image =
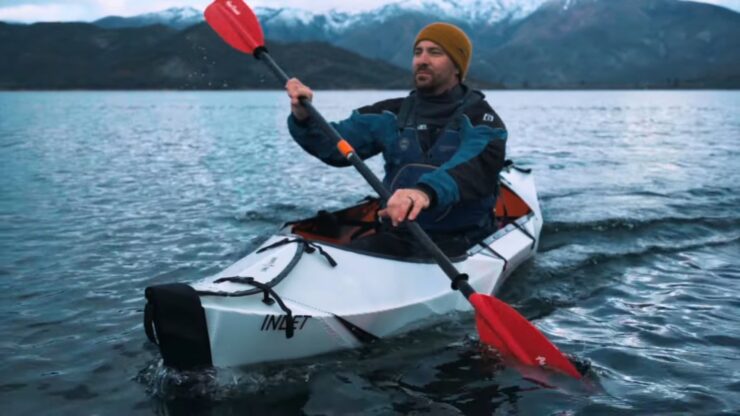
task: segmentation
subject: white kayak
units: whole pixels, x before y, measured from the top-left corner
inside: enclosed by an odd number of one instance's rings
[[[262,244],[259,249],[217,274],[194,283],[151,286],[146,292],[148,301],[145,314],[145,328],[150,339],[159,344],[165,365],[183,369],[201,366],[225,367],[306,357],[359,346],[376,339],[390,337],[429,325],[455,311],[467,311],[473,309],[462,295],[451,289],[450,280],[433,260],[403,259],[356,251],[343,247],[346,242],[371,231],[363,225],[374,218],[378,205],[377,201],[369,200],[348,209],[289,224]],[[459,271],[468,275],[470,285],[480,293],[493,294],[515,268],[535,254],[542,225],[542,218],[533,177],[528,171],[509,166],[501,173],[501,192],[495,209],[499,227],[494,233],[467,251],[466,255],[451,259]]]

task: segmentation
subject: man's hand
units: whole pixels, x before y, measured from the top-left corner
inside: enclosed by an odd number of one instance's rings
[[[379,216],[389,218],[392,222],[393,226],[397,226],[405,220],[414,221],[422,210],[428,208],[430,204],[430,197],[424,192],[418,189],[398,189],[391,197],[388,201],[386,208],[379,211]]]
[[[292,113],[297,120],[302,121],[308,118],[310,114],[299,102],[300,97],[304,97],[311,101],[313,97],[313,91],[296,78],[291,78],[286,84],[285,88],[291,101],[291,109]]]

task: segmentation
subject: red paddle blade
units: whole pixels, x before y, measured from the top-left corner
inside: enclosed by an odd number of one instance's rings
[[[256,48],[264,46],[264,36],[261,27],[257,18],[251,9],[241,0],[215,0],[212,4],[207,7],[204,14],[207,22],[217,33],[222,38],[232,47],[243,52],[251,54]]]
[[[542,333],[520,314],[507,304],[493,297],[475,293],[469,299],[476,311],[476,323],[481,341],[495,348],[504,356],[511,356],[525,365],[547,367],[561,372],[577,379],[583,377],[574,366]]]

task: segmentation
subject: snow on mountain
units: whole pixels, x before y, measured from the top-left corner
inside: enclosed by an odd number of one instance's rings
[[[162,19],[183,20],[198,18],[202,17],[202,12],[194,8],[190,7],[174,7],[159,12],[151,13],[142,15],[142,17],[158,17]]]
[[[256,8],[255,12],[263,23],[267,36],[276,39],[322,40],[329,41],[333,38],[361,25],[381,24],[394,18],[408,13],[433,17],[433,20],[440,20],[465,23],[470,26],[488,26],[504,20],[517,20],[527,16],[548,0],[471,0],[464,2],[452,0],[400,0],[367,12],[350,13],[334,10],[324,13],[313,12],[309,10],[293,8],[276,8],[264,7]]]
[[[266,26],[274,25],[286,28],[304,28],[311,27],[328,34],[338,34],[358,23],[381,23],[404,13],[413,13],[430,15],[440,20],[461,21],[473,25],[489,25],[507,19],[520,19],[527,16],[548,0],[471,0],[463,2],[452,0],[400,0],[367,12],[352,13],[335,10],[324,13],[318,13],[306,9],[290,8],[258,7],[254,11]],[[101,19],[96,22],[104,26],[141,26],[151,24],[162,24],[180,29],[204,21],[202,11],[189,7],[176,7],[159,12],[151,13],[125,18],[112,16]]]
[[[333,10],[326,13],[318,13],[303,9],[291,8],[275,8],[259,7],[254,9],[255,13],[266,28],[278,26],[286,28],[302,28],[313,27],[314,30],[327,33],[339,33],[351,27],[356,23],[364,19],[364,14],[352,14]]]
[[[548,0],[472,0],[464,2],[453,0],[402,0],[379,7],[372,11],[352,14],[335,10],[325,14],[316,13],[301,9],[289,9],[259,8],[254,11],[261,17],[268,17],[275,23],[280,22],[286,25],[309,25],[320,20],[326,25],[325,30],[332,31],[340,31],[359,22],[383,22],[402,13],[410,12],[435,16],[441,20],[464,21],[471,25],[492,24],[507,19],[520,19],[527,16]]]
[[[307,10],[292,8],[255,8],[255,13],[260,19],[266,22],[274,22],[279,21],[289,26],[308,25],[310,24],[320,15]]]
[[[203,15],[201,11],[191,7],[174,7],[158,12],[149,13],[131,17],[109,16],[92,22],[98,26],[110,28],[131,27],[139,27],[159,24],[172,27],[178,29],[183,29],[199,23],[204,20]]]
[[[201,11],[191,7],[174,7],[158,12],[144,14],[137,17],[143,20],[154,21],[174,26],[191,25],[203,21],[203,15]]]
[[[507,19],[519,19],[527,16],[548,0],[472,0],[464,2],[452,0],[402,0],[396,3],[392,3],[379,9],[383,13],[403,11],[413,11],[437,16],[443,19],[447,19],[465,21],[473,25],[482,24],[492,24]]]
[[[327,12],[316,12],[306,9],[292,8],[260,7],[254,8],[255,12],[266,27],[275,26],[285,30],[292,28],[316,30],[326,36],[333,36],[362,23],[382,23],[404,13],[412,13],[432,16],[436,19],[457,22],[463,22],[470,26],[482,26],[493,25],[504,20],[519,20],[528,16],[546,3],[558,3],[565,11],[577,0],[411,0],[398,0],[370,11],[353,13],[334,10]],[[191,7],[175,7],[159,12],[149,13],[127,18],[117,17],[108,17],[95,22],[105,26],[141,26],[151,24],[162,24],[180,29],[199,23],[204,20],[202,11]]]

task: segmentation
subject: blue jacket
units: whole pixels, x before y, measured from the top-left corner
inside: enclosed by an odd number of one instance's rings
[[[426,125],[404,127],[405,120],[398,121],[405,98],[386,100],[355,110],[349,118],[332,124],[342,137],[352,145],[360,158],[365,159],[383,152],[385,163],[385,174],[384,182],[392,192],[401,187],[417,187],[428,193],[432,200],[432,206],[419,218],[419,222],[425,229],[435,231],[453,231],[484,226],[490,221],[498,185],[498,176],[504,164],[507,132],[501,119],[484,99],[482,93],[478,93],[481,98],[463,109],[462,115],[440,132],[431,146],[424,147],[417,138],[421,130],[426,130]],[[340,154],[332,140],[324,135],[315,123],[310,120],[299,122],[291,115],[288,119],[289,131],[298,144],[309,153],[332,166],[348,166],[349,162]],[[408,169],[423,165],[423,169]]]

